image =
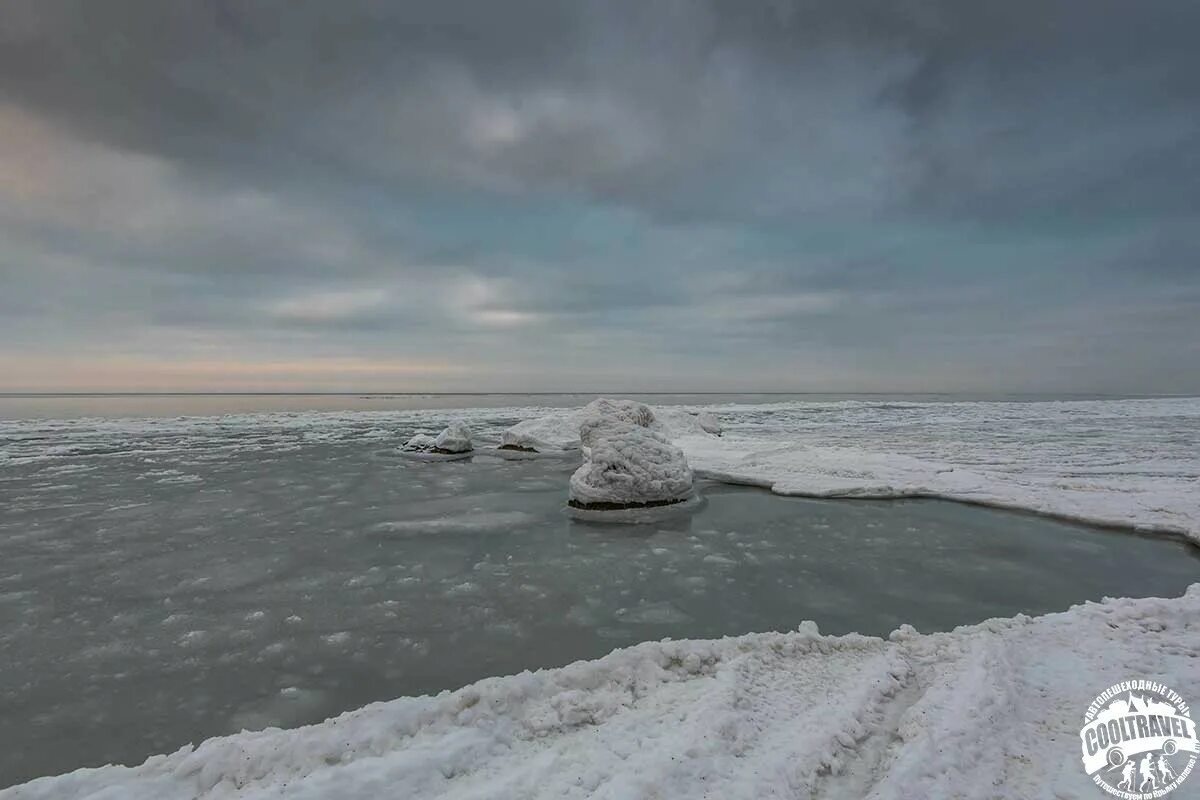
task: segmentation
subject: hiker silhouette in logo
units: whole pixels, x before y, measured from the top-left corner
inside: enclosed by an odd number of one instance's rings
[[[1150,789],[1155,789],[1155,777],[1153,773],[1153,763],[1151,754],[1146,754],[1140,762],[1140,773],[1143,778],[1138,790],[1140,792],[1145,791],[1148,784]]]
[[[1176,776],[1165,754],[1160,754],[1157,763],[1158,771],[1161,777],[1161,785],[1168,785]]]
[[[1119,789],[1132,791],[1133,786],[1132,784],[1135,765],[1132,760],[1127,760],[1122,769],[1122,779],[1115,788]]]

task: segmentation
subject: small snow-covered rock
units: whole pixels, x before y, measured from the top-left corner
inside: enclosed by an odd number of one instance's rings
[[[720,436],[723,430],[723,427],[718,419],[711,413],[702,411],[696,415],[698,424],[704,432]]]
[[[435,437],[422,433],[418,433],[409,439],[402,449],[406,451],[423,452],[432,450],[436,446],[436,441]]]
[[[474,451],[469,430],[463,424],[455,423],[446,428],[436,437],[421,433],[414,435],[401,449],[401,454],[411,459],[426,461],[451,460],[469,458]]]
[[[556,413],[520,422],[502,433],[500,450],[521,451],[535,453],[559,453],[578,450],[580,446],[578,432],[580,416],[578,411]]]
[[[441,432],[434,441],[435,450],[451,453],[458,453],[467,452],[473,449],[470,431],[463,423],[453,423]]]
[[[594,408],[581,424],[580,436],[586,460],[570,478],[569,504],[579,509],[616,510],[674,504],[692,496],[692,473],[681,450],[670,443],[659,433],[630,421],[633,417],[624,408],[611,415],[605,415],[606,407]]]

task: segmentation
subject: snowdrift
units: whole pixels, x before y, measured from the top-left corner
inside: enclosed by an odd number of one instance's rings
[[[856,635],[822,637],[811,622],[790,633],[762,633],[718,640],[646,642],[591,662],[485,680],[457,691],[374,704],[317,725],[286,731],[274,729],[209,740],[131,768],[111,766],[41,779],[0,792],[0,800],[191,800],[195,798],[357,798],[380,797],[521,800],[545,797],[717,797],[729,800],[771,797],[973,798],[1092,797],[1098,791],[1080,767],[1078,730],[1091,697],[1113,683],[1136,676],[1151,677],[1185,691],[1194,686],[1200,641],[1200,584],[1178,599],[1108,600],[1037,618],[1016,617],[925,636],[903,627],[887,640]]]

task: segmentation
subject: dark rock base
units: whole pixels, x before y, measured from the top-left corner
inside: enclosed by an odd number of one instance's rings
[[[640,503],[614,503],[610,502],[590,503],[581,503],[572,499],[568,500],[568,506],[585,511],[613,511],[654,508],[684,503],[688,498],[651,501]]]

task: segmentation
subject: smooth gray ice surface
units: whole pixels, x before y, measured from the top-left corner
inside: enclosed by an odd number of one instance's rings
[[[148,755],[244,728],[310,723],[375,700],[457,687],[482,677],[590,658],[638,641],[789,629],[811,618],[825,631],[885,634],[905,621],[927,632],[1019,612],[1041,613],[1102,596],[1176,595],[1200,575],[1200,560],[1182,543],[937,501],[827,501],[780,497],[755,489],[702,483],[700,508],[652,526],[613,526],[574,522],[563,512],[572,460],[505,461],[488,457],[449,463],[405,462],[392,448],[412,430],[356,440],[312,441],[299,436],[285,446],[112,448],[7,465],[0,476],[0,653],[0,786],[85,765],[139,762]],[[252,446],[254,432],[231,432]]]

